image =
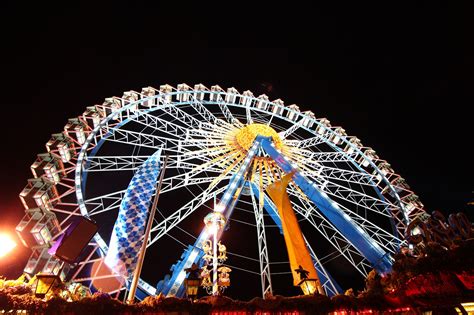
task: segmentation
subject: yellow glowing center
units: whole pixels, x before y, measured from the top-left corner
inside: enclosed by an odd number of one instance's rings
[[[272,137],[274,144],[276,148],[281,149],[282,146],[282,142],[277,132],[271,127],[264,124],[251,124],[244,127],[238,131],[235,137],[237,142],[242,149],[248,150],[252,146],[255,139],[258,135],[268,137]]]

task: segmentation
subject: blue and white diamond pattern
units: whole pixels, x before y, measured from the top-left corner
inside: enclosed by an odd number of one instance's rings
[[[106,257],[105,262],[113,271],[126,277],[134,271],[138,258],[138,254],[143,243],[143,238],[152,197],[156,189],[156,184],[160,168],[159,158],[162,150],[158,150],[144,162],[133,177],[126,191],[120,206],[118,217],[115,223]]]

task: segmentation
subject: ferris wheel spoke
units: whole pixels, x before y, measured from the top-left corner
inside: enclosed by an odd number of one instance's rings
[[[150,240],[146,247],[148,247],[157,241],[166,234],[173,228],[181,222],[198,208],[210,199],[224,191],[226,188],[225,186],[215,190],[211,189],[207,189],[202,192],[194,198],[189,202],[180,208],[171,215],[167,217],[162,221],[151,229],[151,235],[155,235],[149,239]]]
[[[127,189],[121,190],[84,200],[85,205],[88,207],[90,216],[94,216],[105,212],[115,210],[119,208],[124,195]],[[190,172],[170,177],[166,177],[163,179],[161,193],[166,193],[170,191],[180,189],[184,187],[213,182],[214,177],[205,176],[203,177],[195,177],[197,174]],[[227,176],[222,179],[227,179],[231,177]]]
[[[293,208],[295,212],[303,216],[314,228],[320,232],[320,233],[347,261],[349,261],[360,274],[366,277],[372,267],[362,254],[356,249],[352,243],[348,240],[323,216],[317,211],[309,211],[297,204],[293,204]],[[315,220],[316,218],[320,220]]]
[[[178,145],[178,141],[168,138],[160,136],[150,135],[145,133],[123,129],[115,129],[115,130],[106,137],[105,136],[105,141],[115,142],[132,145],[151,148],[154,149],[171,144]]]
[[[147,127],[151,127],[157,131],[166,133],[178,139],[174,140],[166,138],[164,138],[169,140],[168,142],[164,143],[164,147],[169,151],[181,152],[182,150],[189,151],[185,146],[186,143],[189,143],[197,139],[189,139],[189,136],[193,129],[190,130],[189,127],[185,127],[168,120],[162,119],[144,112],[142,115],[138,116],[134,119],[135,122],[139,122]],[[208,135],[210,131],[204,129],[204,125],[198,121],[199,125],[199,131],[205,135]],[[201,142],[195,141],[192,146],[197,147],[203,149],[207,148]],[[180,109],[179,112],[183,112]]]
[[[315,185],[322,191],[334,197],[342,199],[347,202],[351,203],[357,206],[365,209],[378,215],[381,215],[390,218],[392,217],[391,213],[391,209],[396,208],[396,206],[387,201],[381,200],[368,195],[359,191],[354,190],[348,187],[338,184],[333,181],[328,180],[313,176],[307,176],[316,183],[312,184]]]
[[[326,177],[343,180],[366,185],[375,186],[376,175],[370,174],[363,170],[357,171],[340,168],[333,167],[307,158],[303,158],[302,156],[294,155],[292,158],[303,170],[316,176]]]
[[[301,140],[293,140],[285,139],[284,142],[287,145],[291,147],[291,149],[304,149],[312,147],[316,147],[318,145],[327,141],[324,137],[323,137],[319,135],[313,137]]]
[[[215,179],[215,177],[206,176],[202,177],[194,177],[194,175],[189,173],[184,173],[176,176],[170,177],[165,181],[163,181],[161,192],[164,193],[175,190],[185,187],[207,183],[212,183]],[[230,174],[222,177],[222,180],[230,178]]]
[[[213,130],[213,125],[208,121],[210,120],[204,120],[204,122],[203,122],[196,118],[192,115],[183,110],[177,106],[163,106],[162,109],[165,113],[166,112],[188,126],[194,129],[203,130],[207,130],[209,131]],[[181,127],[184,128],[186,127]]]
[[[182,139],[186,133],[187,127],[177,124],[172,121],[155,116],[144,111],[139,113],[141,114],[129,119],[134,122],[153,129],[158,132],[168,134],[166,135],[174,137],[177,139]]]
[[[375,182],[376,176],[371,174],[338,168],[331,167],[312,161],[305,161],[297,160],[300,167],[305,175],[313,177],[321,177],[329,179],[340,180],[346,182],[374,187],[376,186]]]
[[[164,132],[175,137],[181,141],[181,142],[189,140],[190,135],[199,136],[206,138],[212,138],[215,131],[213,127],[206,123],[203,123],[181,109],[173,107],[166,106],[161,109],[165,114],[169,114],[172,112],[180,115],[175,120],[163,119],[145,112],[141,115],[135,118],[135,121],[152,128],[159,132]],[[179,120],[183,125],[175,123]],[[191,129],[189,125],[193,127]],[[202,145],[201,148],[205,148]]]
[[[211,94],[211,100],[215,99],[221,111],[226,119],[227,122],[237,127],[241,127],[244,125],[237,119],[236,119],[228,107],[226,101],[222,98],[220,93],[213,93],[215,94]]]
[[[209,138],[207,139],[195,139],[191,138],[186,140],[181,141],[181,147],[185,148],[188,147],[194,147],[198,146],[203,147],[210,147],[222,146],[226,145],[226,142],[222,140]]]
[[[294,133],[298,128],[300,128],[307,118],[302,118],[302,119],[297,122],[296,122],[289,128],[279,133],[280,138],[284,141],[287,137]]]
[[[84,203],[88,209],[89,216],[94,216],[106,212],[118,209],[124,196],[126,192],[126,189],[119,191],[103,196],[92,198],[93,200],[84,201]]]
[[[231,127],[231,125],[225,121],[216,117],[213,113],[206,108],[203,103],[196,98],[195,94],[191,95],[191,100],[190,104],[196,112],[198,112],[200,115],[202,117],[208,122],[212,123],[213,125],[227,127],[227,128]]]
[[[135,170],[149,158],[149,156],[91,156],[87,158],[88,163],[88,167],[84,170],[88,172],[105,171],[124,171]]]
[[[150,156],[136,156],[133,155],[129,156],[91,156],[87,158],[88,163],[88,167],[83,170],[89,172],[118,171],[134,171],[140,167],[140,165]],[[168,155],[169,159],[168,160],[167,168],[176,168],[182,170],[192,170],[202,163],[198,164],[189,160],[201,159],[201,161],[208,161],[209,159],[206,155],[196,156],[185,158],[181,158],[181,155]],[[205,170],[217,172],[221,170],[210,167]],[[160,160],[164,160],[163,156]]]
[[[357,155],[356,153],[336,152],[313,152],[309,150],[304,149],[296,151],[297,154],[307,159],[313,160],[319,162],[353,162]]]
[[[356,213],[351,211],[345,207],[341,205],[339,205],[344,212],[355,222],[376,242],[382,247],[391,253],[395,253],[397,250],[401,241],[400,239],[390,233],[379,227],[372,222],[364,218]],[[299,191],[298,192],[292,184],[288,190],[289,194],[299,199],[304,206],[308,214],[315,212],[314,205],[304,198],[300,198],[301,195]]]
[[[252,124],[253,122],[250,106],[248,103],[246,107],[245,106],[246,112],[246,118],[247,124]]]

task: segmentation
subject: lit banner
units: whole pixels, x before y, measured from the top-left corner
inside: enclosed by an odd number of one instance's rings
[[[132,273],[136,265],[142,244],[149,211],[153,195],[156,189],[156,184],[160,169],[160,163],[159,161],[161,150],[158,150],[142,164],[133,177],[125,193],[121,203],[117,219],[115,223],[110,242],[109,247],[105,260],[105,264],[118,274],[126,276]]]
[[[298,286],[300,282],[300,276],[296,271],[301,266],[304,270],[308,271],[307,278],[316,280],[318,283],[318,287],[320,286],[319,279],[309,252],[307,248],[300,228],[296,217],[291,205],[286,189],[293,173],[288,173],[279,181],[275,182],[266,188],[267,192],[273,201],[278,210],[281,220],[282,228],[290,262],[291,271],[293,275],[294,285]]]

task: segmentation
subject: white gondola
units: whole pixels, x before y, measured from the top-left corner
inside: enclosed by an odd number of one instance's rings
[[[390,196],[395,197],[397,193],[398,194],[404,191],[406,191],[410,189],[405,180],[401,177],[399,175],[395,175],[395,178],[390,180],[390,187],[389,185],[385,186],[381,192],[383,194],[384,194],[388,193]],[[392,187],[393,189],[390,188]]]
[[[218,85],[213,85],[215,86],[211,86],[211,88],[210,101],[215,102],[216,102],[222,99],[223,98],[219,96],[219,93],[224,93],[225,91]]]
[[[122,105],[125,106],[135,102],[136,104],[130,108],[133,112],[134,111],[138,110],[138,103],[136,103],[139,99],[140,97],[139,93],[134,91],[125,91],[122,97],[123,101]]]
[[[303,126],[307,128],[311,128],[314,124],[315,114],[311,111],[307,110],[309,111],[303,111],[304,117],[302,124]]]
[[[178,101],[181,102],[185,102],[189,101],[190,97],[190,92],[191,88],[189,85],[182,83],[184,84],[178,84],[177,88],[178,92],[180,92],[177,96]]]
[[[25,273],[31,276],[33,276],[40,272],[45,273],[54,274],[58,274],[63,281],[71,267],[67,264],[63,265],[63,263],[58,259],[52,256],[48,252],[48,247],[44,246],[37,246],[32,248],[32,254],[31,254],[27,264],[24,269]]]
[[[65,133],[72,139],[76,141],[81,145],[84,144],[86,139],[85,126],[78,118],[70,118],[64,128]]]
[[[337,127],[334,131],[334,132],[329,138],[330,141],[337,145],[342,142],[341,141],[342,137],[344,137],[348,135],[342,127]]]
[[[160,97],[159,98],[161,102],[167,104],[171,102],[172,100],[172,95],[169,93],[172,93],[173,88],[171,85],[165,84],[166,85],[161,85],[159,89],[160,95]]]
[[[30,168],[34,177],[38,178],[44,175],[51,181],[55,183],[59,182],[61,178],[65,176],[64,166],[61,160],[49,153],[44,153],[42,154],[38,154],[37,158]]]
[[[40,208],[25,209],[25,215],[15,229],[18,236],[24,246],[29,247],[37,246],[38,244],[34,236],[30,233],[32,228],[35,226],[38,221],[42,218],[44,214]]]
[[[284,101],[280,100],[282,99],[277,99],[272,102],[272,113],[276,114],[277,115],[282,115],[285,108],[284,105]]]
[[[153,97],[156,95],[156,90],[152,87],[144,87],[143,89],[142,87],[141,95],[142,95],[141,99],[148,99],[142,102],[142,104],[143,106],[148,108],[152,107],[156,105],[156,101],[155,100]],[[153,99],[149,99],[149,98],[153,98]]]
[[[119,117],[118,111],[119,112],[122,106],[122,100],[116,97],[112,97],[110,98],[106,98],[102,104],[103,105],[99,105],[105,116],[108,116],[114,113],[118,113],[117,114],[113,116],[113,119],[118,119]]]
[[[50,260],[55,260],[48,252],[48,248],[46,247],[35,247],[37,248],[32,248],[32,253],[29,259],[27,264],[24,269],[24,272],[32,276],[36,275],[39,271],[40,273],[46,265]]]
[[[292,104],[288,106],[288,108],[287,115],[286,115],[288,119],[292,121],[296,121],[298,117],[298,113],[300,112],[299,106],[295,105],[297,104]]]
[[[38,207],[46,209],[50,211],[59,200],[59,195],[54,183],[44,178],[34,178],[28,180],[27,186],[21,191],[20,195],[20,199],[26,210],[27,209],[34,208]]]
[[[405,179],[400,176],[399,176],[396,178],[391,182],[397,192],[400,192],[404,190],[409,190],[411,189]]]
[[[86,124],[92,130],[97,126],[99,125],[102,118],[101,112],[98,110],[96,106],[88,106],[82,115],[83,120]]]
[[[364,153],[364,155],[360,158],[359,163],[360,164],[365,167],[369,166],[371,161],[373,161],[377,156],[375,151],[370,148],[368,148]]]
[[[412,193],[402,198],[402,201],[405,202],[405,209],[409,216],[409,214],[414,210],[418,208],[421,209],[423,208],[423,204],[420,202],[419,197],[415,194]]]
[[[236,98],[239,94],[238,90],[232,87],[227,89],[227,93],[225,97],[225,99],[226,103],[233,104],[237,103],[236,102]]]
[[[268,107],[269,101],[269,97],[267,95],[263,94],[259,96],[258,97],[257,108],[262,110],[266,110]]]
[[[196,84],[194,87],[194,96],[196,101],[202,102],[204,99],[205,95],[205,91],[209,90],[207,88],[207,87],[202,84]]]
[[[251,91],[247,90],[242,93],[242,96],[240,100],[240,104],[247,107],[251,106],[252,100],[254,97],[253,93]]]
[[[50,212],[47,212],[38,220],[30,231],[35,240],[38,245],[51,245],[50,243],[53,235],[57,235],[60,230],[59,223],[54,213]]]
[[[321,118],[319,121],[320,125],[319,124],[315,131],[320,135],[322,135],[326,132],[326,128],[330,128],[331,126],[330,122],[329,120],[325,118]]]
[[[46,143],[46,147],[47,151],[58,154],[61,158],[62,162],[66,163],[70,161],[75,152],[74,145],[65,134],[61,133],[53,134],[50,140]]]
[[[390,164],[386,162],[381,162],[378,166],[379,169],[384,176],[388,176],[389,174],[393,174],[394,172],[394,170],[392,169]]]
[[[362,148],[362,144],[360,140],[356,137],[351,137],[349,140],[349,142],[344,149],[345,152],[349,154],[351,154],[355,152],[355,151],[354,147],[358,149],[360,149]]]

